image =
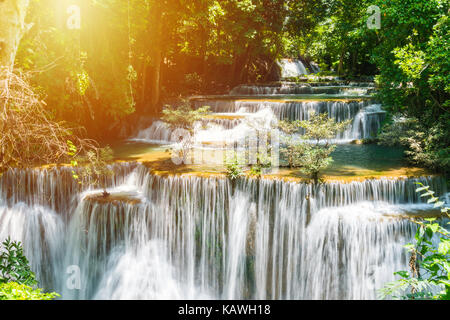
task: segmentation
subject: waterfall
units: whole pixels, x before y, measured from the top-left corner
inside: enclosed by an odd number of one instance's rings
[[[254,113],[266,109],[272,109],[279,120],[309,120],[311,110],[317,113],[328,113],[329,116],[334,118],[338,121],[353,119],[360,110],[366,106],[370,105],[370,101],[365,100],[361,101],[329,101],[325,100],[311,101],[274,101],[244,100],[229,101],[225,100],[215,100],[201,101],[194,101],[195,108],[206,105],[210,107],[213,112],[226,113]]]
[[[339,134],[336,138],[336,143],[344,143],[358,139],[363,139],[374,138],[381,128],[386,113],[381,109],[381,105],[372,105],[370,100],[356,101],[292,101],[280,102],[276,101],[240,100],[232,101],[222,100],[211,100],[213,101],[201,102],[199,101],[195,102],[196,106],[204,105],[208,105],[216,112],[224,112],[240,114],[256,113],[265,110],[272,110],[275,117],[279,120],[309,120],[311,116],[311,112],[320,113],[327,113],[329,117],[334,119],[338,122],[352,120],[350,127],[344,132]],[[225,130],[222,134],[223,136],[227,135]]]
[[[17,203],[11,206],[6,206],[0,199],[0,241],[2,242],[9,237],[13,240],[22,242],[27,259],[30,261],[31,268],[36,274],[38,279],[50,287],[57,286],[53,278],[55,270],[61,270],[62,249],[61,236],[63,234],[64,226],[63,221],[57,213],[45,207],[39,205],[29,206],[23,203]]]
[[[304,65],[301,60],[295,59],[297,60],[287,59],[280,59],[282,60],[278,63],[281,68],[282,72],[281,73],[281,77],[284,78],[298,77],[304,75],[308,75],[309,73]]]
[[[318,64],[314,62],[310,62],[310,65],[312,69],[312,73],[319,73],[321,70]]]
[[[351,137],[358,137],[357,139],[373,138],[377,136],[379,130],[380,130],[385,117],[385,111],[382,110],[381,105],[377,104],[374,104],[360,110],[360,112],[355,116],[353,124],[351,129]]]
[[[368,139],[376,137],[385,118],[385,114],[380,105],[375,104],[369,94],[375,90],[374,83],[350,82],[342,80],[338,81],[303,83],[286,82],[251,85],[240,85],[233,89],[229,95],[191,97],[190,102],[194,109],[209,106],[212,113],[195,123],[195,147],[204,149],[206,144],[209,148],[217,148],[217,142],[222,143],[232,136],[235,140],[241,140],[249,130],[249,122],[258,119],[283,120],[291,121],[302,120],[310,120],[311,112],[318,113],[326,113],[338,122],[352,120],[351,124],[346,131],[338,134],[333,141],[340,144],[362,139]],[[178,138],[171,138],[172,130],[161,121],[154,121],[151,126],[141,131],[130,140],[154,144],[173,144]],[[304,135],[304,131],[300,131],[300,135]]]
[[[172,142],[171,139],[172,130],[162,121],[154,121],[150,127],[140,131],[136,137],[131,140],[138,141],[142,141],[151,143],[164,144],[169,144]]]
[[[70,178],[70,168],[58,168],[39,170],[10,170],[0,177],[0,237],[5,238],[9,235],[24,242],[25,252],[44,287],[61,292],[64,298],[89,299],[374,299],[377,291],[385,282],[394,280],[393,271],[407,270],[407,257],[402,246],[412,239],[416,228],[404,216],[428,214],[435,211],[417,195],[415,182],[422,182],[440,194],[446,194],[445,180],[440,177],[368,180],[361,182],[314,185],[276,180],[243,179],[232,185],[227,179],[177,176],[163,177],[151,174],[145,166],[137,164],[118,164],[113,166],[116,175],[106,182],[112,199],[103,201],[96,196],[102,191],[78,187]],[[74,265],[81,269],[81,291],[67,288],[67,268]]]
[[[311,84],[282,83],[270,85],[265,84],[261,85],[240,85],[234,88],[230,92],[229,96],[262,96],[269,95],[269,96],[284,95],[319,94],[345,95],[346,96],[363,96],[367,95],[373,91],[373,86],[359,87],[350,86],[345,84],[339,86],[336,84],[330,86],[327,82],[325,85]]]

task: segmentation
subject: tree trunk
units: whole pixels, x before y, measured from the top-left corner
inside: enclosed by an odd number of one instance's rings
[[[346,47],[344,46],[341,51],[339,63],[338,70],[338,75],[340,76],[342,75],[344,70],[343,71],[344,58]]]
[[[161,77],[162,49],[162,24],[162,3],[156,3],[154,7],[150,13],[150,21],[154,22],[150,26],[149,32],[151,36],[150,39],[152,39],[152,46],[150,50],[150,71],[148,75],[148,80],[150,87],[150,114],[158,114],[157,106],[160,101]]]
[[[5,66],[9,68],[13,68],[16,55],[19,44],[26,29],[25,20],[27,11],[29,4],[29,0],[0,0],[0,66]]]
[[[203,77],[203,79],[206,79],[207,71],[207,62],[208,42],[208,34],[206,29],[204,26],[200,26],[201,34],[201,43],[202,43],[200,55],[202,60],[201,69],[201,74]]]

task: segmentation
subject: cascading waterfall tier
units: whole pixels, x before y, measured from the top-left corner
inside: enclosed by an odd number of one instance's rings
[[[245,122],[258,118],[266,122],[272,122],[278,120],[310,120],[311,112],[320,113],[326,113],[338,122],[352,120],[351,124],[347,130],[336,137],[336,143],[353,141],[351,140],[374,138],[380,129],[385,116],[385,114],[380,105],[371,104],[371,100],[337,101],[281,101],[237,100],[207,100],[201,99],[192,101],[195,108],[208,105],[218,118],[200,121],[196,127],[197,140],[201,143],[204,136],[208,138],[214,137],[217,141],[225,141],[226,137],[242,137],[251,127]],[[163,144],[169,144],[173,142],[171,129],[161,121],[156,121],[148,128],[140,132],[132,140]]]
[[[371,100],[356,101],[358,100],[342,101],[325,100],[311,101],[280,101],[242,100],[194,100],[193,105],[197,108],[204,106],[209,106],[213,112],[222,113],[240,113],[238,112],[254,113],[266,109],[271,109],[279,120],[309,120],[311,111],[318,113],[328,113],[329,116],[339,121],[349,120],[354,118],[360,110],[372,104]]]
[[[266,123],[271,122],[275,128],[277,120],[309,120],[312,112],[316,113],[327,113],[329,117],[339,122],[351,120],[351,124],[345,132],[341,132],[332,141],[336,143],[348,143],[354,140],[368,139],[375,138],[380,130],[385,117],[385,113],[381,106],[375,103],[369,94],[375,90],[374,83],[368,82],[352,82],[341,80],[333,80],[329,82],[312,82],[305,83],[283,82],[252,85],[240,85],[233,89],[229,95],[217,96],[204,96],[190,97],[190,104],[195,108],[209,106],[212,113],[200,121],[195,126],[195,148],[215,147],[230,139],[241,141],[251,129],[256,129],[266,130],[267,128],[260,128],[259,122]],[[178,137],[172,137],[172,131],[162,121],[156,121],[149,127],[141,131],[130,140],[159,144],[170,144],[178,142]],[[303,136],[304,131],[298,133]]]
[[[241,85],[236,87],[230,92],[230,96],[246,96],[281,95],[319,94],[328,94],[350,96],[354,95],[359,96],[368,95],[374,91],[374,87],[359,87],[344,85],[339,86],[335,85],[328,86],[322,85],[299,84],[281,83],[282,84],[266,85]]]
[[[71,169],[57,168],[41,170],[10,170],[0,178],[0,238],[12,237],[24,243],[25,251],[43,286],[61,293],[64,298],[87,299],[375,299],[376,290],[394,279],[393,272],[407,269],[408,262],[403,245],[413,238],[415,226],[403,217],[408,214],[419,215],[432,211],[432,206],[423,203],[415,191],[417,181],[428,185],[439,194],[446,194],[445,180],[439,177],[428,177],[413,179],[385,179],[346,183],[330,183],[317,185],[262,179],[243,179],[233,183],[223,178],[186,176],[163,177],[151,174],[145,166],[138,164],[117,164],[112,168],[116,174],[106,182],[111,199],[98,200],[102,190],[78,189],[77,183],[70,179]],[[72,290],[67,287],[67,268],[74,265],[81,270],[81,290]]]
[[[281,59],[278,63],[281,69],[281,77],[283,78],[298,77],[303,75],[307,75],[310,73],[309,72],[306,68],[301,60],[297,59]]]

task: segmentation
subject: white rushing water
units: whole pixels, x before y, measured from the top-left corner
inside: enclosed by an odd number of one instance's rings
[[[108,191],[123,200],[101,201],[91,199],[99,190],[76,191],[69,169],[9,171],[0,178],[0,238],[10,237],[23,241],[27,255],[43,286],[61,293],[65,299],[370,299],[376,298],[376,290],[394,279],[393,271],[407,270],[407,257],[403,245],[413,238],[415,226],[403,217],[409,214],[419,215],[430,212],[432,206],[422,203],[415,191],[417,181],[430,185],[437,194],[445,194],[445,181],[439,177],[431,178],[396,180],[383,179],[348,183],[332,183],[316,186],[272,180],[242,180],[233,187],[226,179],[191,177],[160,177],[152,175],[143,165],[123,164],[114,166],[115,175],[108,183]],[[67,267],[76,265],[80,270],[81,290],[74,290],[67,285],[68,278]]]
[[[304,83],[281,83],[270,85],[265,84],[253,85],[240,85],[234,88],[230,92],[229,96],[274,96],[312,94],[326,94],[350,96],[365,96],[370,94],[374,90],[374,86],[359,86],[357,87],[344,84],[340,85],[336,83],[329,85],[324,85]]]
[[[302,62],[298,59],[282,59],[280,60],[282,61],[278,62],[281,69],[281,77],[284,78],[298,77],[304,75],[308,75],[309,73],[308,71]]]
[[[415,226],[406,217],[433,213],[432,206],[423,203],[415,191],[417,181],[428,185],[441,196],[446,193],[444,178],[428,177],[417,179],[385,179],[346,183],[309,184],[268,180],[243,179],[233,183],[225,179],[175,176],[163,177],[152,175],[146,166],[131,163],[113,165],[114,176],[105,179],[110,199],[99,198],[102,190],[85,189],[72,178],[71,168],[11,170],[0,176],[0,241],[8,236],[23,242],[25,252],[43,287],[60,293],[64,299],[376,299],[376,290],[395,278],[393,272],[408,269],[408,259],[403,246],[414,238]],[[217,148],[221,141],[243,142],[256,127],[260,130],[270,130],[280,120],[309,120],[312,112],[326,114],[338,122],[351,120],[350,128],[336,137],[335,143],[375,137],[386,115],[381,106],[368,99],[332,99],[330,95],[362,96],[374,89],[371,83],[336,83],[245,85],[234,88],[230,95],[262,95],[257,99],[238,99],[230,96],[192,99],[193,107],[210,106],[213,114],[195,124],[194,145],[198,148]],[[131,140],[160,144],[172,144],[177,139],[163,122],[156,121],[148,128],[141,131]],[[284,65],[285,76],[308,74],[302,62],[285,60]],[[320,94],[322,99],[268,99],[263,96],[279,94]]]
[[[214,143],[226,141],[239,141],[249,136],[251,132],[255,130],[255,124],[260,129],[268,130],[275,127],[279,119],[302,120],[309,120],[312,113],[328,113],[329,117],[334,119],[338,122],[352,120],[351,124],[346,131],[339,133],[333,142],[338,143],[347,143],[354,140],[372,138],[376,136],[382,125],[385,115],[380,105],[370,105],[366,102],[330,102],[326,101],[298,102],[270,102],[248,101],[236,101],[232,107],[228,109],[230,103],[225,101],[223,105],[218,102],[214,109],[222,111],[219,115],[235,116],[240,118],[234,120],[220,119],[213,121],[199,121],[195,127],[194,144],[198,147],[206,143]],[[172,132],[162,121],[156,121],[148,128],[140,132],[132,141],[139,141],[160,144],[170,144],[176,141],[176,137],[172,137]]]
[[[193,108],[209,106],[212,113],[196,123],[193,140],[196,148],[212,147],[217,148],[217,144],[226,141],[241,141],[250,135],[250,131],[273,129],[279,120],[293,121],[300,120],[309,120],[312,114],[325,113],[337,122],[341,122],[351,120],[351,124],[346,131],[338,134],[332,142],[342,144],[355,140],[375,138],[380,130],[385,117],[385,112],[380,104],[376,104],[367,96],[374,88],[373,83],[364,83],[341,81],[334,82],[294,83],[285,82],[279,83],[251,85],[239,85],[231,91],[230,95],[206,97],[192,97],[191,102]],[[179,136],[172,136],[172,130],[161,121],[155,121],[151,126],[139,132],[130,140],[148,143],[168,145],[178,141]],[[298,95],[313,94],[313,96],[295,96]],[[287,95],[277,99],[276,95]],[[238,95],[248,95],[247,99]]]

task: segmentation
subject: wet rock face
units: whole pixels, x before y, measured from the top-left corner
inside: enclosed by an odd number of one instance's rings
[[[85,201],[89,201],[94,202],[100,204],[111,204],[116,205],[120,203],[123,203],[131,205],[136,205],[141,203],[141,199],[134,193],[128,192],[120,192],[111,194],[107,193],[100,193],[89,195],[84,198]]]

